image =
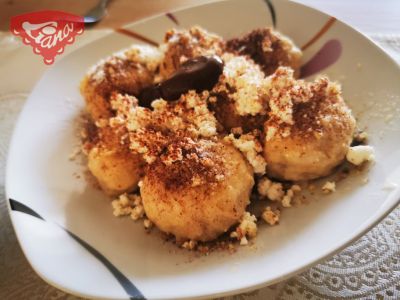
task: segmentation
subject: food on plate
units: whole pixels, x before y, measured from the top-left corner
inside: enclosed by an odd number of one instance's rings
[[[187,241],[185,240],[206,241],[213,240],[239,222],[244,213],[249,202],[251,190],[254,184],[252,168],[238,150],[232,146],[222,142],[203,139],[195,141],[185,138],[174,140],[167,146],[167,152],[153,163],[148,169],[141,185],[141,194],[143,205],[147,216],[160,230],[173,234],[178,240]],[[176,156],[176,152],[183,152]],[[172,157],[178,156],[176,160]]]
[[[104,192],[111,196],[116,196],[127,191],[131,191],[135,190],[140,179],[143,174],[143,161],[140,155],[130,152],[128,144],[121,144],[122,137],[125,132],[124,128],[112,128],[108,126],[96,128],[96,132],[91,132],[91,141],[87,141],[85,151],[87,152],[88,168],[97,180]]]
[[[353,139],[365,144],[366,134],[356,133],[356,122],[342,96],[340,85],[323,76],[309,82],[298,78],[302,53],[290,39],[270,28],[261,28],[228,41],[199,27],[193,27],[186,30],[173,29],[166,32],[164,43],[157,47],[134,45],[101,61],[88,72],[81,84],[81,92],[86,101],[87,121],[84,132],[83,149],[87,156],[88,168],[106,194],[116,197],[112,204],[116,216],[130,215],[134,221],[144,217],[144,227],[149,230],[153,226],[174,237],[177,243],[186,249],[194,249],[201,243],[213,241],[223,236],[244,246],[257,235],[257,219],[272,226],[279,223],[282,209],[293,206],[305,186],[304,182],[332,174],[346,159],[355,166],[373,160],[372,147],[364,145],[351,147]],[[326,193],[333,193],[337,187],[335,182],[328,181],[322,189]],[[261,203],[262,209],[258,212],[252,209],[254,202]]]
[[[112,116],[112,111],[109,99],[112,93],[116,91],[136,95],[145,87],[149,86],[154,82],[156,73],[161,57],[161,52],[151,46],[134,45],[133,47],[119,52],[102,60],[96,65],[91,68],[81,83],[80,89],[86,103],[86,109],[94,120],[99,120],[103,118],[108,118]]]
[[[163,78],[167,78],[175,72],[186,60],[200,56],[219,55],[223,54],[224,43],[223,39],[217,35],[210,33],[199,27],[195,26],[186,30],[179,30],[173,29],[169,30],[165,33],[164,42],[160,47],[160,49],[165,56],[160,64],[160,76]]]
[[[226,52],[222,57],[225,63],[222,75],[217,83],[214,87],[211,92],[213,96],[209,101],[212,109],[217,119],[221,123],[225,130],[229,131],[233,128],[241,128],[246,132],[256,129],[261,129],[262,125],[265,121],[268,107],[265,82],[266,78],[259,65],[255,64],[250,58],[243,56],[237,56]]]
[[[269,117],[264,126],[265,133],[264,153],[267,164],[267,170],[269,175],[275,178],[294,181],[314,179],[331,174],[334,168],[344,160],[351,144],[355,127],[355,120],[341,95],[340,87],[337,83],[331,82],[325,77],[321,77],[313,82],[307,82],[293,79],[293,70],[286,68],[279,68],[270,78],[269,104],[270,110]]]
[[[256,29],[241,37],[231,39],[227,43],[227,49],[238,55],[243,55],[248,56],[261,67],[266,76],[271,75],[278,67],[283,66],[289,67],[294,70],[295,77],[298,77],[300,69],[301,63],[302,52],[289,38],[270,28],[262,28],[260,29]]]

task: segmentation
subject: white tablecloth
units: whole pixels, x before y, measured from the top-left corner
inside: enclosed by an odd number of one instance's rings
[[[281,283],[247,294],[223,298],[236,300],[243,299],[249,300],[274,299],[335,299],[339,298],[352,299],[400,299],[400,206],[377,226],[355,243],[325,262],[318,265],[301,274]],[[32,55],[30,49],[6,33],[0,34],[0,73],[2,77],[18,70],[22,71],[12,84],[6,84],[0,79],[0,299],[79,299],[73,296],[66,294],[47,284],[35,274],[22,253],[13,231],[7,211],[4,193],[5,160],[10,136],[18,114],[29,92],[40,75],[46,68],[39,58]],[[374,35],[373,38],[379,43],[396,59],[400,62],[400,35]],[[69,48],[67,52],[84,44],[105,33],[92,31],[85,33],[85,37]],[[31,62],[29,70],[25,69],[27,60]],[[31,63],[35,57],[37,62]]]

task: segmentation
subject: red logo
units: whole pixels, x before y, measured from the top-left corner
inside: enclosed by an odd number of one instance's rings
[[[22,38],[24,44],[32,46],[34,53],[41,55],[44,59],[44,63],[49,65],[53,63],[56,55],[62,54],[66,45],[71,44],[74,42],[76,36],[82,34],[84,30],[84,26],[83,17],[59,11],[41,11],[11,17],[10,30],[13,34]]]

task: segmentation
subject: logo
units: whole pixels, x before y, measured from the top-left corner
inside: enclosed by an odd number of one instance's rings
[[[33,49],[34,53],[42,56],[45,64],[49,65],[54,64],[55,56],[63,53],[66,46],[74,42],[76,36],[82,34],[84,31],[84,24],[83,17],[59,11],[40,11],[11,17],[10,29],[11,33],[22,38],[23,44],[30,45]]]

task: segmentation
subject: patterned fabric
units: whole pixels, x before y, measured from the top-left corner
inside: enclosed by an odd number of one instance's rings
[[[219,298],[226,300],[296,299],[400,299],[400,206],[378,225],[352,245],[330,259],[284,282],[249,293],[229,297]],[[0,97],[0,242],[0,299],[62,299],[75,300],[80,298],[67,294],[49,285],[37,276],[26,260],[17,242],[7,211],[4,192],[5,168],[5,162],[7,150],[12,130],[19,112],[27,97],[25,93],[5,93],[1,90]],[[372,37],[377,41],[400,63],[400,36],[393,35],[389,36],[378,35]],[[9,36],[0,36],[0,61],[2,55],[9,53],[20,46]]]

